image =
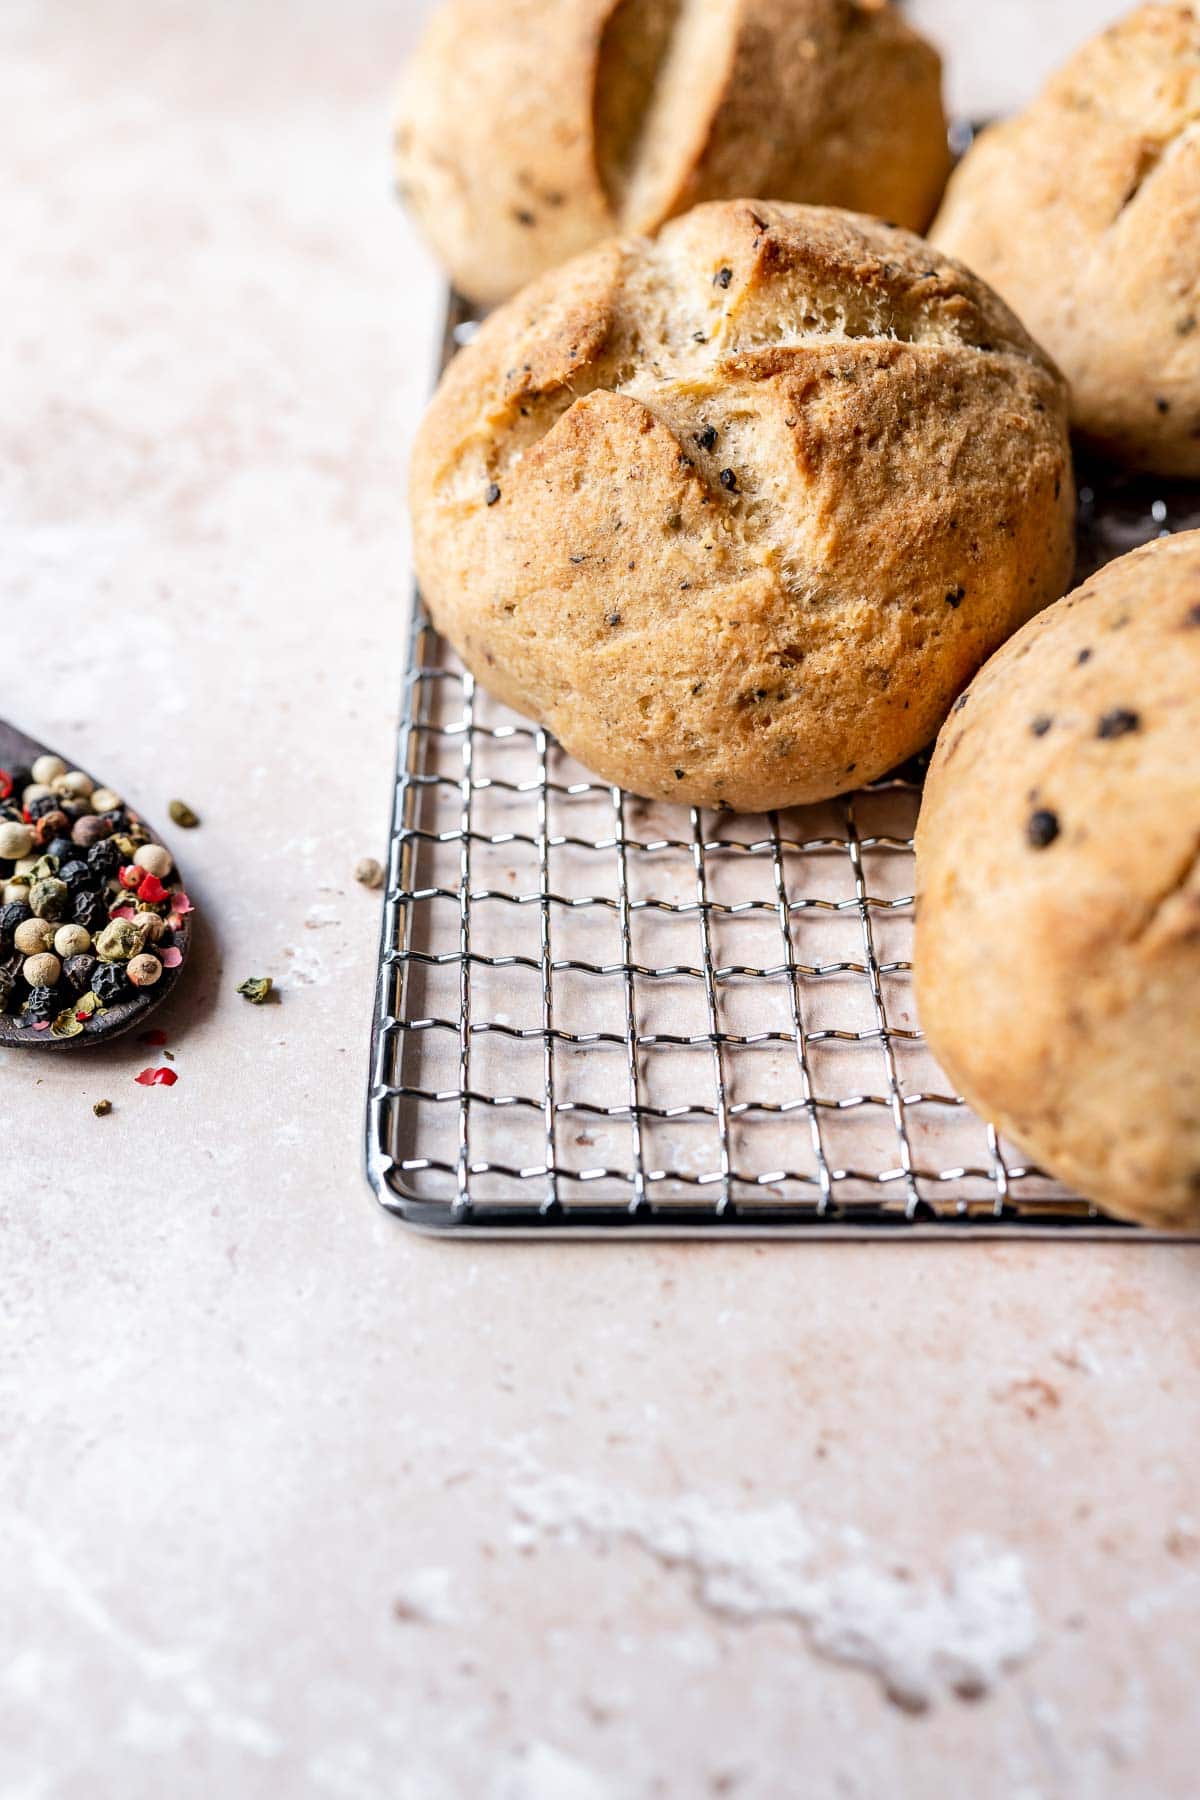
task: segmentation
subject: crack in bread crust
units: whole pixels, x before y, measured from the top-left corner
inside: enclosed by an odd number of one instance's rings
[[[950,169],[937,54],[892,7],[869,0],[512,0],[501,10],[486,0],[444,0],[431,21],[402,89],[395,143],[398,185],[464,294],[489,304],[616,230],[650,231],[699,202],[752,192],[861,209],[919,228],[928,224]]]

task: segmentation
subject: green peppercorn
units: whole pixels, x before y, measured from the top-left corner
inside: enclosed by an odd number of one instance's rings
[[[34,882],[30,890],[29,904],[35,916],[55,921],[62,920],[68,910],[68,891],[66,883],[54,876],[46,876]]]
[[[190,806],[181,800],[176,799],[169,802],[168,813],[173,823],[185,829],[193,829],[200,825],[200,819]]]
[[[237,992],[249,1002],[255,1005],[260,1005],[266,1002],[272,990],[273,984],[272,979],[268,977],[262,978],[249,978],[238,986]]]
[[[95,937],[93,947],[101,960],[105,962],[125,962],[142,952],[144,941],[143,934],[131,920],[114,919]]]

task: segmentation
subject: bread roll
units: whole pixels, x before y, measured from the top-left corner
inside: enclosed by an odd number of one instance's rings
[[[403,83],[396,130],[398,185],[461,292],[479,303],[495,303],[549,268],[618,231],[649,231],[699,201],[753,193],[850,207],[923,229],[932,217],[949,169],[938,55],[882,0],[511,0],[502,8],[481,0],[447,0],[434,15]]]
[[[1166,1227],[1200,1226],[1200,532],[1154,542],[1110,565],[1019,632],[982,670],[941,732],[927,781],[917,834],[916,991],[919,1015],[933,1050],[962,1094],[1058,1178],[1118,1216]]]
[[[828,209],[728,201],[698,207],[651,239],[613,240],[543,278],[493,315],[447,370],[413,449],[412,502],[417,573],[431,613],[476,675],[508,704],[546,724],[587,767],[642,794],[755,810],[826,798],[881,774],[927,743],[973,671],[1022,621],[1063,591],[1073,559],[1073,494],[1062,378],[1000,301],[970,274],[905,231]]]
[[[1146,5],[1081,48],[1023,115],[985,131],[958,168],[931,236],[941,248],[965,261],[1000,292],[1059,363],[1072,386],[1072,421],[1098,452],[1135,467],[1166,474],[1200,476],[1200,21],[1190,5]]]

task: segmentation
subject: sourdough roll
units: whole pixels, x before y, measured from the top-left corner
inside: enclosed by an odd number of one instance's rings
[[[460,291],[481,304],[499,301],[539,274],[617,231],[649,231],[698,202],[750,193],[849,207],[923,229],[935,210],[949,169],[938,54],[881,0],[510,0],[446,0],[433,16],[403,82],[395,134],[397,179],[401,191]]]
[[[699,207],[650,239],[613,240],[541,279],[491,317],[446,372],[416,439],[411,488],[417,573],[432,615],[478,678],[514,708],[545,723],[586,766],[640,794],[753,810],[827,798],[881,774],[926,744],[972,672],[1020,623],[1061,592],[1071,570],[1073,497],[1062,378],[1003,304],[973,276],[904,231],[828,209],[728,201]]]
[[[1024,628],[985,666],[942,729],[927,781],[917,834],[916,992],[920,1019],[937,1056],[962,1094],[1058,1178],[1116,1215],[1166,1227],[1200,1226],[1200,532],[1152,543],[1110,565]]]
[[[1144,5],[1081,48],[1022,115],[984,131],[955,173],[931,237],[941,248],[965,261],[998,290],[1062,367],[1071,385],[1073,423],[1101,454],[1162,474],[1200,476],[1200,19],[1191,5]]]

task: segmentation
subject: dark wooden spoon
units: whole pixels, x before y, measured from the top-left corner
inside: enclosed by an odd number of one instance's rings
[[[174,945],[181,953],[181,963],[174,968],[164,968],[158,981],[92,1016],[84,1023],[82,1032],[74,1036],[56,1037],[49,1029],[40,1030],[19,1022],[18,1014],[0,1011],[0,1048],[13,1047],[46,1049],[84,1046],[110,1040],[147,1020],[172,990],[186,960],[190,942],[190,915],[184,914],[173,934]],[[37,757],[54,753],[0,718],[0,770],[30,768]],[[154,843],[163,842],[154,829],[139,812],[137,818]],[[79,766],[65,758],[71,768]]]

